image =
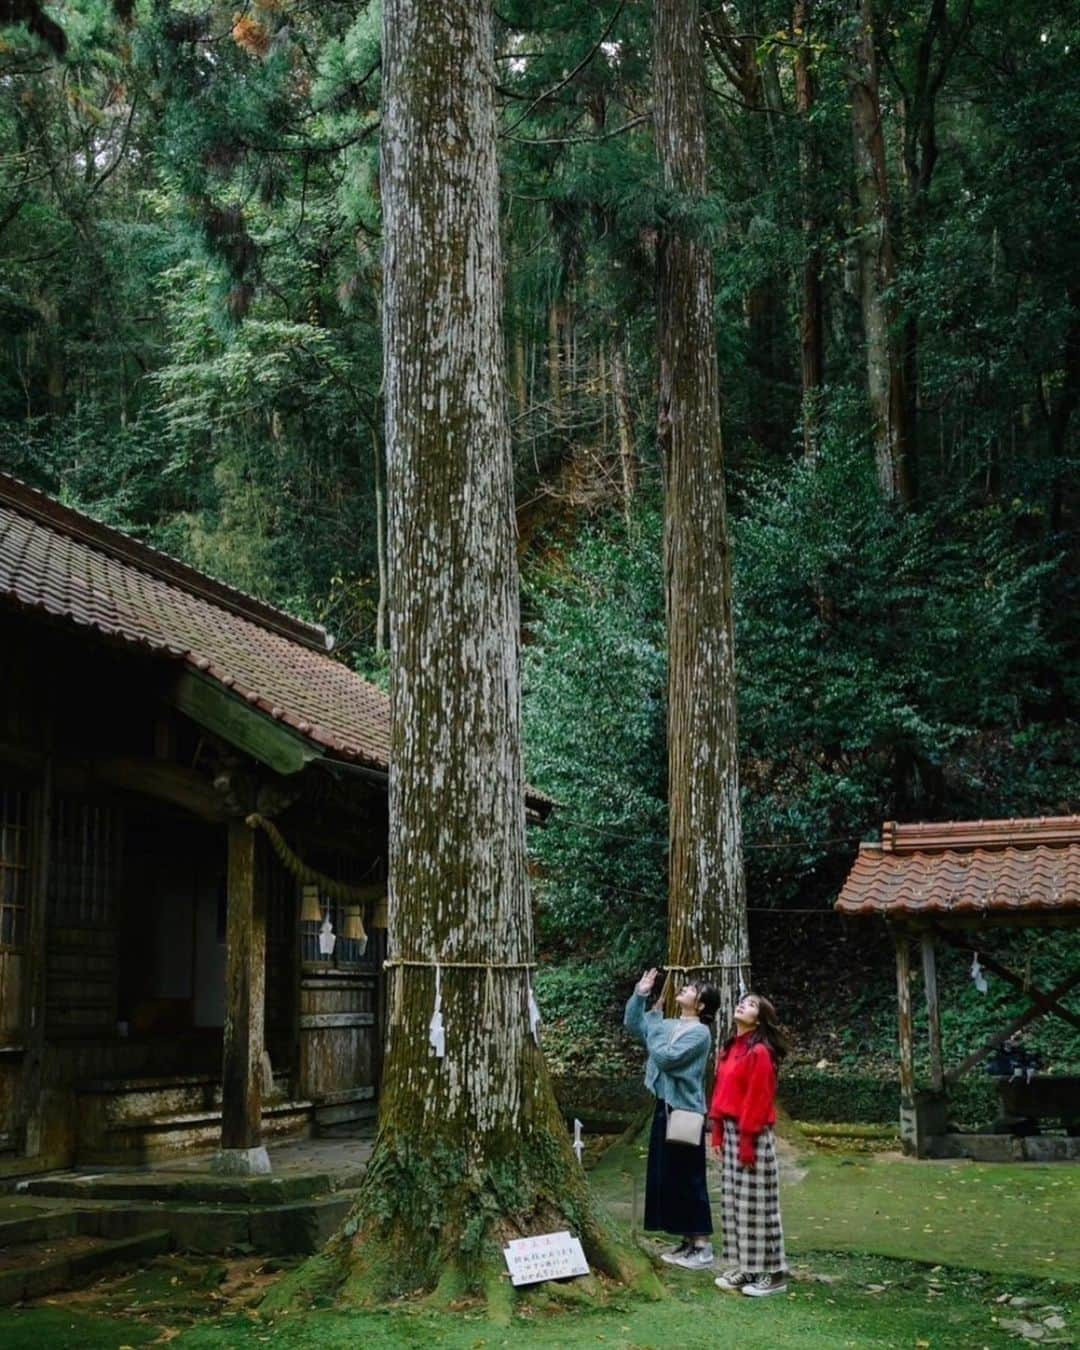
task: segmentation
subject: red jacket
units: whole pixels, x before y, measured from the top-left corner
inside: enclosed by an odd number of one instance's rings
[[[775,1122],[776,1072],[772,1055],[766,1043],[749,1044],[750,1036],[748,1032],[736,1039],[718,1066],[710,1111],[713,1122],[713,1144],[718,1148],[722,1140],[722,1117],[730,1117],[738,1123],[740,1133],[739,1160],[748,1166],[754,1163],[756,1138],[763,1128]]]

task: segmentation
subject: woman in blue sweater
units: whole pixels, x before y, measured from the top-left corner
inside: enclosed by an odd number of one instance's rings
[[[649,1148],[644,1225],[647,1230],[669,1232],[681,1240],[663,1259],[689,1269],[711,1268],[713,1260],[711,1211],[707,1192],[704,1129],[705,1108],[704,1075],[712,1040],[710,1029],[719,1004],[719,993],[712,985],[689,983],[675,996],[679,1016],[665,1020],[659,1008],[646,1012],[646,1002],[656,982],[657,969],[644,972],[626,1006],[624,1025],[644,1042],[648,1053],[644,1084],[657,1097]],[[668,1117],[671,1110],[694,1112],[701,1116],[701,1135],[695,1143],[668,1142]]]

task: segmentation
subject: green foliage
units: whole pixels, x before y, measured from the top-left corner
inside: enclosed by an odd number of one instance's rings
[[[963,496],[908,513],[893,512],[881,499],[858,440],[826,444],[815,464],[801,463],[779,480],[759,477],[751,483],[736,531],[736,600],[746,832],[751,844],[795,837],[802,848],[753,862],[757,892],[774,904],[804,892],[808,873],[828,862],[828,841],[862,836],[886,818],[911,819],[1067,811],[1069,770],[1076,762],[1076,738],[1059,741],[1062,764],[1012,764],[1003,780],[985,782],[975,769],[977,743],[991,731],[1000,742],[1031,737],[1048,704],[1044,671],[1062,660],[1042,621],[1059,576],[1057,564],[1020,543],[1027,514],[1021,501],[1007,508]]]
[[[543,1017],[543,1049],[550,1071],[556,1075],[602,1075],[615,1084],[628,1075],[639,1080],[643,1054],[639,1043],[620,1031],[624,1003],[640,971],[632,971],[610,958],[587,961],[569,959],[564,962],[542,964],[535,973],[534,989]]]
[[[531,832],[540,930],[545,942],[562,951],[612,949],[624,969],[656,957],[663,935],[663,872],[666,841],[663,601],[659,589],[660,523],[658,513],[649,509],[630,525],[585,534],[559,563],[533,576],[525,589],[531,617],[524,669],[525,739],[529,778],[561,804],[544,829]]]
[[[1031,1007],[1027,994],[986,970],[987,994],[979,993],[970,976],[971,956],[939,943],[937,957],[943,1042],[948,1063],[958,1062]],[[991,954],[1033,988],[1049,991],[1064,981],[1080,963],[1080,934],[1070,930],[1031,930],[1011,933],[1001,931],[979,938],[986,953]],[[876,990],[864,989],[855,993],[840,1034],[847,1053],[857,1063],[874,1062],[891,1070],[896,1044],[895,1003],[881,998]],[[1044,1017],[1022,1031],[1023,1045],[1041,1056],[1045,1073],[1080,1073],[1080,1041],[1073,1026],[1056,1017]],[[925,1002],[917,985],[913,987],[916,1069],[925,1081],[929,1072]],[[1064,1005],[1077,1011],[1080,1002],[1074,993],[1063,998]]]
[[[966,498],[898,515],[880,500],[862,443],[837,434],[815,462],[748,483],[734,527],[744,822],[752,903],[778,905],[833,894],[857,839],[890,819],[1068,812],[1080,744],[1071,725],[1042,725],[1048,703],[1044,671],[1065,664],[1042,619],[1059,582],[1059,564],[1020,542],[1027,517],[1022,502],[1007,509]],[[662,937],[665,848],[664,662],[659,512],[644,504],[631,526],[589,531],[559,561],[530,577],[525,709],[529,775],[561,804],[546,829],[533,834],[542,935],[550,945],[610,952],[627,972],[656,956]]]
[[[887,1076],[872,1072],[821,1070],[799,1065],[782,1071],[779,1087],[779,1100],[786,1111],[796,1120],[817,1122],[842,1121],[858,1124],[897,1124],[899,1117],[899,1086],[894,1072]],[[976,1075],[966,1078],[950,1090],[950,1121],[967,1128],[986,1127],[1001,1110],[994,1080]]]

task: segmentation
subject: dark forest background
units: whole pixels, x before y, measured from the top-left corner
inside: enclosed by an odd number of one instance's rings
[[[797,1031],[804,1057],[871,1064],[891,1054],[893,981],[882,937],[828,912],[860,841],[885,821],[1072,813],[1078,800],[1080,337],[1080,22],[1070,8],[1009,0],[739,0],[705,8],[711,195],[690,223],[712,242],[735,566],[741,755],[752,936],[759,975]],[[0,30],[0,467],[245,589],[330,627],[342,658],[375,680],[385,676],[384,444],[380,401],[379,8],[357,2],[70,0],[46,10],[65,35],[64,55],[19,23]],[[507,350],[524,594],[528,775],[563,805],[533,841],[550,1049],[558,1067],[605,1069],[622,1063],[622,1048],[593,1014],[620,1003],[635,970],[663,950],[666,830],[661,465],[656,454],[655,245],[658,228],[687,207],[661,190],[650,136],[650,6],[637,0],[506,2],[498,10]],[[998,982],[979,996],[958,956],[945,972],[949,1044],[966,1047],[1012,1003]],[[1059,937],[1011,944],[1033,980],[1053,983],[1069,954]],[[1048,1023],[1037,1039],[1052,1062],[1080,1060],[1074,1037]],[[902,436],[905,472],[890,491],[882,487],[883,434]],[[897,391],[886,429],[875,394],[883,376]],[[867,176],[865,151],[877,132],[881,173]]]

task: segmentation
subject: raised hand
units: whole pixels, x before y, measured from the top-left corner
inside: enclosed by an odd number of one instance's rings
[[[635,987],[635,992],[642,997],[648,997],[652,990],[658,974],[657,968],[652,968],[645,971]]]

